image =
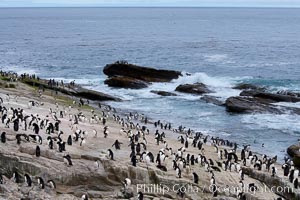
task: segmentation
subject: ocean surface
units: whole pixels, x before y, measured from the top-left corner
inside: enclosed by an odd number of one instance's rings
[[[300,9],[248,8],[0,8],[0,69],[19,72],[34,73],[43,78],[52,78],[84,84],[89,88],[109,93],[124,99],[123,103],[109,103],[117,108],[136,110],[156,119],[163,119],[176,125],[181,125],[244,144],[250,144],[257,151],[273,156],[277,154],[282,159],[288,146],[297,142],[300,135],[300,116],[287,113],[282,115],[266,114],[255,114],[235,115],[227,113],[224,108],[200,101],[198,96],[180,94],[176,97],[161,97],[149,92],[154,89],[168,91],[173,91],[178,84],[186,83],[203,82],[217,92],[212,94],[224,100],[230,96],[238,95],[240,91],[231,89],[235,84],[245,82],[267,86],[270,91],[285,90],[300,91]],[[103,84],[106,77],[102,72],[103,66],[118,60],[126,60],[130,63],[164,69],[172,69],[192,73],[189,77],[185,76],[169,83],[155,83],[148,88],[140,90],[112,89]],[[300,107],[300,103],[295,103],[288,106]]]

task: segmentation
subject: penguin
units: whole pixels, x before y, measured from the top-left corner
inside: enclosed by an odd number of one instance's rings
[[[241,192],[240,192],[237,197],[238,199],[239,200],[246,200],[246,196],[245,193]]]
[[[64,156],[63,155],[64,161],[67,165],[68,166],[72,166],[73,165],[71,160],[71,156],[68,154]]]
[[[128,188],[131,184],[131,180],[129,178],[125,178],[125,179],[122,183],[122,184],[124,188],[124,189],[128,189]]]
[[[38,185],[40,189],[44,189],[45,188],[44,181],[41,177],[37,177],[37,179]]]
[[[18,172],[16,170],[13,174],[13,181],[16,183],[20,183],[20,176]]]
[[[114,160],[114,154],[111,149],[108,149],[107,154],[108,154],[108,158],[111,160]]]
[[[137,200],[144,200],[144,195],[140,190],[137,195]]]
[[[109,131],[108,132],[109,127],[107,126],[104,127],[104,133],[103,131],[104,135],[104,138],[107,138]]]
[[[120,150],[120,145],[123,143],[120,143],[117,139],[112,146],[113,147],[114,145],[116,150]]]
[[[181,170],[178,166],[175,170],[176,170],[176,177],[181,178]]]
[[[277,171],[276,167],[274,165],[272,168],[272,177],[274,177],[276,175]]]
[[[19,119],[15,119],[13,122],[14,125],[13,126],[14,131],[17,132],[18,132],[19,128]]]
[[[56,185],[54,181],[52,180],[48,180],[47,182],[48,186],[52,189],[56,189]]]
[[[33,130],[35,134],[39,134],[39,129],[40,129],[38,125],[35,123],[31,126],[33,126]]]
[[[132,164],[135,168],[137,163],[136,155],[133,155],[131,158],[131,159]]]
[[[214,184],[213,183],[212,188],[213,197],[217,197],[218,193],[218,190],[216,185]]]
[[[0,176],[0,184],[4,184],[3,177],[1,173]]]
[[[89,200],[88,195],[87,194],[83,194],[81,198],[81,200]]]
[[[2,132],[1,137],[1,141],[2,143],[6,143],[6,132]]]
[[[297,189],[298,189],[298,178],[295,178],[293,182],[294,188]]]
[[[36,146],[36,150],[35,153],[36,157],[40,157],[40,147],[38,146]]]
[[[198,184],[199,177],[195,172],[191,173],[193,174],[193,182],[196,184]]]
[[[285,164],[281,167],[284,169],[284,176],[288,176],[290,168],[289,165]]]
[[[32,186],[32,181],[29,175],[27,174],[24,175],[25,182],[29,188],[30,187]]]
[[[73,136],[69,135],[67,140],[67,144],[71,146],[72,144],[72,137]]]

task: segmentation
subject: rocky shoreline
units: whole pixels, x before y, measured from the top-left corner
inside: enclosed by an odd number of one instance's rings
[[[67,141],[69,136],[74,134],[79,129],[89,133],[83,138],[87,141],[83,144],[74,141],[73,145],[66,145],[66,151],[61,152],[56,149],[50,149],[47,140],[49,134],[42,129],[39,134],[43,139],[42,144],[32,141],[23,141],[18,145],[16,141],[16,133],[32,134],[34,131],[32,127],[26,130],[21,126],[19,131],[14,131],[11,123],[9,128],[4,124],[0,123],[1,131],[6,131],[7,139],[6,143],[0,143],[0,171],[5,183],[0,185],[0,197],[8,199],[79,199],[83,195],[88,195],[90,199],[137,199],[137,184],[160,184],[170,188],[177,184],[181,187],[189,184],[199,189],[204,189],[200,192],[186,192],[183,198],[192,199],[243,199],[235,192],[229,192],[223,188],[232,187],[240,187],[240,175],[236,165],[242,165],[241,152],[236,150],[238,157],[237,162],[231,161],[235,165],[235,169],[225,171],[222,166],[218,166],[217,162],[221,163],[227,159],[220,159],[218,154],[219,150],[233,150],[233,144],[228,146],[219,138],[208,137],[209,141],[203,142],[206,136],[202,136],[203,150],[193,147],[192,144],[185,148],[184,155],[188,154],[197,156],[201,154],[213,161],[212,170],[207,170],[206,164],[191,164],[182,171],[182,178],[176,177],[176,173],[172,166],[172,156],[167,149],[164,143],[156,144],[155,131],[164,132],[168,135],[178,131],[187,136],[186,141],[196,133],[190,133],[186,130],[170,129],[155,127],[155,123],[146,123],[145,116],[137,114],[136,116],[128,112],[125,117],[118,114],[114,109],[99,102],[98,107],[93,109],[87,100],[98,102],[102,100],[120,100],[108,96],[102,97],[102,93],[87,95],[90,91],[83,89],[83,93],[63,90],[56,88],[38,85],[36,81],[28,83],[21,80],[8,80],[14,87],[9,88],[1,87],[2,101],[1,106],[19,108],[23,109],[26,115],[34,115],[38,114],[40,119],[46,119],[54,123],[56,114],[60,122],[60,129],[64,134],[56,131],[49,135],[53,138],[61,137],[62,141]],[[165,154],[169,155],[164,166],[169,170],[165,171],[158,167],[156,162],[148,164],[140,160],[135,168],[129,160],[130,150],[127,134],[119,130],[123,130],[135,132],[143,132],[142,125],[149,129],[149,134],[144,133],[147,140],[147,152],[152,152],[155,156],[161,149],[165,149]],[[245,176],[244,183],[247,188],[250,183],[262,188],[265,184],[270,188],[274,186],[284,186],[293,188],[287,177],[283,176],[282,166],[276,162],[272,163],[278,170],[274,178],[269,170],[259,170],[254,167],[255,162],[247,166],[240,166]],[[297,188],[292,192],[266,193],[262,190],[254,192],[247,192],[241,193],[248,199],[299,199]],[[35,178],[32,187],[27,187],[23,178],[17,184],[12,177],[16,170],[22,177],[27,173],[34,178],[38,177],[42,177],[45,181],[54,180],[57,187],[53,190],[48,186],[44,189],[38,188]],[[179,199],[178,190],[163,194],[156,192],[144,192],[145,199]],[[121,150],[113,150],[115,154],[115,160],[108,159],[107,149],[112,149],[112,145],[116,139],[123,143]],[[217,186],[222,188],[215,198],[209,188],[211,178],[210,171],[213,171]],[[166,138],[165,140],[175,152],[186,145],[174,139]],[[70,155],[73,162],[73,166],[66,166],[63,157],[66,153]],[[132,186],[123,190],[122,181],[127,178],[131,178]],[[196,185],[193,181],[192,172],[196,172],[200,178]],[[105,126],[109,126],[109,133],[107,138],[103,138],[103,130]],[[39,157],[35,157],[36,145],[40,147],[41,153]],[[74,116],[78,116],[78,124],[74,125],[75,120]],[[7,80],[1,80],[2,85],[7,85]],[[63,117],[58,117],[59,112],[63,110]],[[33,107],[30,101],[38,102]],[[124,126],[125,122],[134,126]],[[107,122],[104,126],[103,122],[104,117]],[[257,160],[263,160],[259,154]]]

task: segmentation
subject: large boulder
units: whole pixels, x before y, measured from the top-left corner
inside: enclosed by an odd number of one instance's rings
[[[152,68],[139,66],[131,64],[129,64],[126,62],[120,62],[120,61],[115,63],[106,65],[103,70],[104,74],[110,77],[115,76],[123,76],[130,77],[136,79],[142,80],[148,82],[168,82],[172,80],[172,79],[176,79],[183,74],[180,74],[182,73],[178,71],[166,70],[160,70]]]
[[[276,94],[264,92],[261,92],[256,94],[253,96],[257,97],[271,100],[277,102],[300,102],[300,98],[295,96],[288,95],[282,94]]]
[[[211,93],[214,91],[209,90],[205,84],[201,83],[196,83],[192,84],[185,84],[177,86],[175,90],[179,92],[194,94],[198,94],[200,95],[206,93]]]
[[[151,92],[158,95],[163,96],[177,96],[177,94],[169,92],[164,91],[160,91],[152,90]]]
[[[265,112],[280,114],[282,113],[279,109],[272,105],[267,101],[266,100],[252,97],[231,97],[226,100],[225,105],[227,109],[227,111],[231,112],[240,113],[250,113],[254,112],[263,113],[267,113]]]
[[[288,155],[290,155],[293,159],[293,163],[294,161],[295,166],[300,167],[300,146],[298,145],[290,145],[292,146],[288,147],[287,151]]]
[[[148,87],[148,83],[144,82],[144,81],[128,77],[120,76],[113,76],[106,80],[105,81],[104,83],[111,87],[124,88],[136,89],[140,89]]]

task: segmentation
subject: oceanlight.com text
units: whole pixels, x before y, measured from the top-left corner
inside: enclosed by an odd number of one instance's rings
[[[156,194],[161,194],[163,195],[168,193],[173,192],[177,193],[179,191],[183,193],[189,194],[198,193],[206,193],[210,192],[211,193],[215,192],[220,193],[238,194],[242,192],[245,193],[250,193],[254,194],[258,192],[261,193],[290,193],[294,192],[294,189],[289,187],[276,186],[268,187],[267,185],[263,184],[263,186],[251,186],[253,187],[245,186],[246,187],[228,186],[222,187],[212,184],[214,185],[208,185],[198,186],[191,184],[182,185],[182,184],[167,185],[159,184],[137,184],[137,192],[149,193]]]

